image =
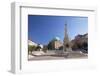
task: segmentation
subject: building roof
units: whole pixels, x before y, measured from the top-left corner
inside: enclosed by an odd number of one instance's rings
[[[52,40],[56,40],[59,41],[61,39],[58,37],[56,37]]]

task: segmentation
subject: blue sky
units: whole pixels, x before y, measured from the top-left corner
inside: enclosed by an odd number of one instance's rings
[[[64,28],[66,22],[67,24],[67,28],[68,34],[70,39],[73,39],[76,35],[81,34],[89,33],[88,32],[88,17],[72,16],[54,16],[38,15],[28,15],[28,39],[32,40],[32,41],[37,43],[40,44],[46,44],[51,40],[56,37],[58,37],[62,40],[60,41],[63,41],[64,35]]]

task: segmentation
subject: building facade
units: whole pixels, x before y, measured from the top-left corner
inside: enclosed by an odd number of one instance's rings
[[[48,45],[49,49],[52,50],[59,50],[60,47],[64,45],[63,44],[60,39],[61,38],[56,37],[50,41]]]

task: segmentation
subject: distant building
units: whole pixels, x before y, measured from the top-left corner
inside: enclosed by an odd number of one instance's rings
[[[75,36],[75,39],[87,38],[88,38],[88,34],[87,33],[83,35],[77,34],[79,35]]]
[[[53,45],[55,49],[59,49],[62,45],[63,47],[63,44],[60,40],[60,38],[56,37],[53,42]]]
[[[30,40],[28,40],[28,45],[33,46],[37,46],[38,44]]]
[[[48,45],[48,49],[53,50],[59,50],[60,47],[63,46],[63,43],[61,42],[59,37],[56,37],[50,41]]]
[[[43,49],[43,45],[42,44],[38,44],[30,40],[28,40],[28,46],[34,46],[35,50],[42,50]]]
[[[77,36],[74,37],[76,38],[71,41],[72,45],[72,49],[75,50],[79,50],[85,53],[88,53],[88,33],[82,35],[78,34]]]

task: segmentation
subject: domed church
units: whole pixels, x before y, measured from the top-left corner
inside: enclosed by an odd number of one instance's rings
[[[53,50],[59,50],[60,47],[64,45],[63,44],[60,39],[61,38],[57,37],[54,38],[50,41],[48,45],[51,47],[48,49]]]

